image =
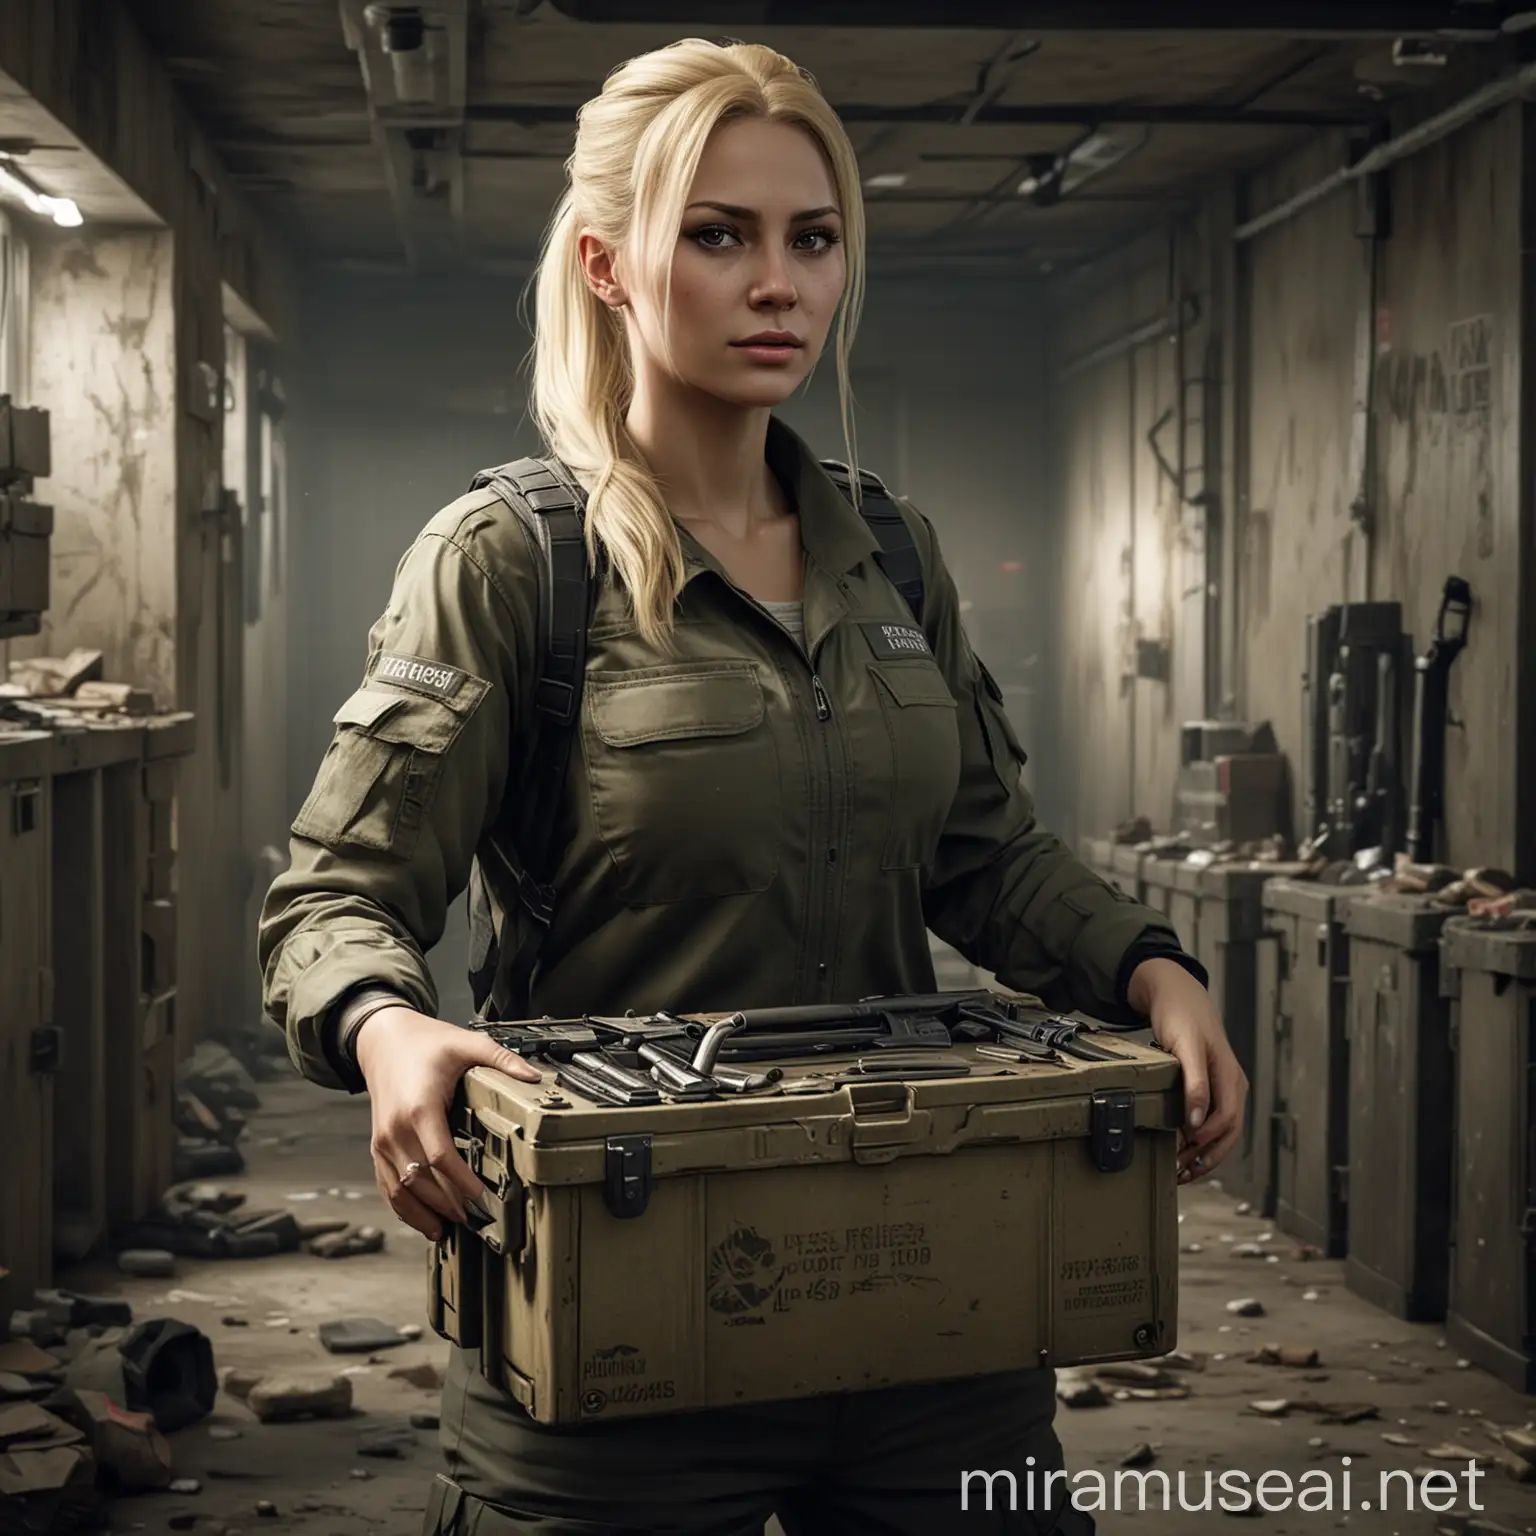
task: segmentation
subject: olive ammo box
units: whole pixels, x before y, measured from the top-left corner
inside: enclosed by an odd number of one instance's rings
[[[784,1076],[772,1091],[700,1102],[605,1108],[557,1086],[552,1062],[542,1083],[524,1083],[480,1067],[468,1073],[452,1114],[456,1139],[487,1190],[492,1222],[476,1231],[452,1224],[431,1251],[432,1319],[439,1334],[482,1353],[482,1369],[539,1421],[553,1424],[711,1408],[1028,1368],[1161,1355],[1175,1346],[1177,1285],[1176,1141],[1182,1103],[1177,1061],[1162,1051],[1101,1031],[1085,1036],[1115,1060],[1005,1061],[970,1043],[924,1057],[970,1068],[968,1076],[849,1081],[854,1063],[819,1057],[778,1058]]]

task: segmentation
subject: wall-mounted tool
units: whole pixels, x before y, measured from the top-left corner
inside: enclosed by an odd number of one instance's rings
[[[1451,666],[1466,644],[1472,603],[1471,587],[1464,579],[1452,576],[1445,581],[1434,637],[1424,653],[1415,659],[1414,750],[1411,799],[1406,846],[1410,857],[1418,863],[1434,862],[1435,828],[1444,818],[1445,732],[1448,714],[1448,680]]]
[[[1403,761],[1399,740],[1377,743],[1380,729],[1401,729],[1397,699],[1380,700],[1381,689],[1402,690],[1408,646],[1398,602],[1338,604],[1308,619],[1304,723],[1304,839],[1323,838],[1321,850],[1329,860],[1347,859],[1361,849],[1386,846],[1382,821],[1390,812],[1389,770]]]

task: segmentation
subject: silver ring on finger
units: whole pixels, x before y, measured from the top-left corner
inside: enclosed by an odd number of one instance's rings
[[[415,1177],[421,1170],[423,1165],[418,1161],[413,1161],[408,1163],[402,1171],[400,1177],[401,1186],[408,1186]]]

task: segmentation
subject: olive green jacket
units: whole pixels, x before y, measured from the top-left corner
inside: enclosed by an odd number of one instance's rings
[[[873,558],[877,545],[865,524],[794,433],[773,422],[768,457],[799,511],[804,557],[805,648],[729,580],[712,556],[682,530],[687,572],[671,653],[647,646],[634,630],[621,589],[603,579],[590,632],[584,701],[564,791],[565,847],[553,881],[559,897],[533,986],[534,1012],[559,1017],[665,1009],[693,1011],[844,1000],[934,987],[927,928],[1009,986],[1127,1023],[1122,963],[1138,940],[1179,947],[1163,918],[1102,883],[1037,822],[1019,771],[1024,759],[993,682],[968,645],[955,588],[928,518],[902,502],[927,578],[922,629]],[[463,496],[434,517],[400,562],[387,612],[371,630],[364,682],[335,712],[335,733],[293,827],[291,867],[270,887],[258,934],[267,1012],[284,1028],[298,1069],[318,1083],[345,1086],[325,1042],[340,1002],[364,984],[385,985],[430,1015],[438,1003],[424,955],[441,937],[449,904],[465,890],[478,844],[505,823],[505,797],[524,795],[536,666],[537,568],[523,524],[488,491]],[[498,915],[516,899],[485,869]]]

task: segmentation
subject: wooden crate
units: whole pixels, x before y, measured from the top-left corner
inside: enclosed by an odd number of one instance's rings
[[[55,1117],[54,1160],[55,1257],[73,1262],[102,1247],[108,1233],[108,1175],[119,1149],[108,1112],[109,1098],[126,1065],[112,1047],[133,1034],[138,1010],[139,892],[145,879],[136,834],[145,732],[142,724],[60,733],[55,739],[52,882],[56,1022],[62,1035],[62,1062],[56,1082],[57,1101],[70,1107]]]
[[[57,1056],[50,959],[51,783],[53,740],[42,732],[0,735],[0,1166],[7,1174],[0,1182],[0,1267],[9,1272],[0,1282],[0,1318],[27,1301],[36,1287],[46,1284],[52,1272],[52,1161],[54,1098],[53,1066]]]

